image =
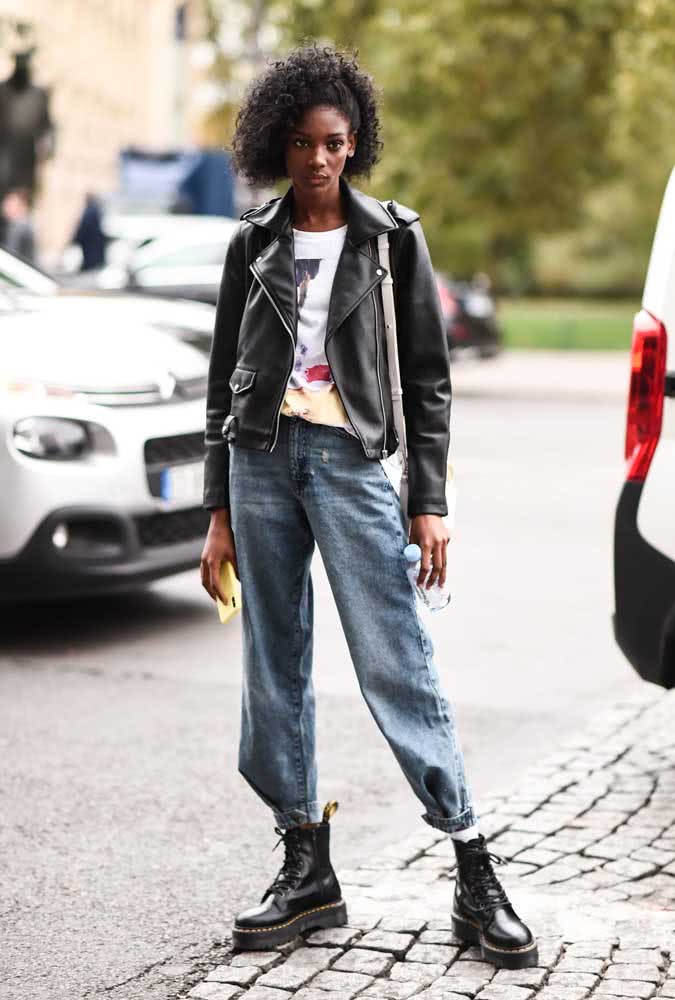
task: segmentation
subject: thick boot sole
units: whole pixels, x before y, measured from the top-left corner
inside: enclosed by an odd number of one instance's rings
[[[232,940],[234,948],[244,950],[264,950],[279,946],[290,941],[303,931],[344,926],[347,922],[347,909],[344,900],[323,905],[298,914],[282,924],[258,928],[241,928],[234,924]]]
[[[456,937],[465,942],[479,946],[481,951],[481,957],[498,968],[511,969],[522,969],[537,966],[539,960],[537,943],[533,941],[531,945],[519,948],[509,949],[501,949],[487,943],[479,927],[465,918],[453,913],[452,918],[452,928]]]

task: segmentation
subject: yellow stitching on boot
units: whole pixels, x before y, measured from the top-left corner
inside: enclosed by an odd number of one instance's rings
[[[328,904],[302,912],[290,920],[282,924],[250,929],[238,927],[236,922],[233,929],[240,933],[257,933],[267,931],[272,931],[286,927],[305,916],[323,910],[339,906],[343,904],[342,900],[332,904]]]
[[[527,951],[537,946],[536,940],[527,945],[514,948],[500,948],[499,946],[488,943],[484,937],[481,927],[473,921],[465,917],[461,917],[453,911],[453,917],[460,922],[466,923],[478,930],[481,938],[480,943],[493,950],[501,952],[506,954]]]
[[[329,822],[332,817],[338,809],[338,802],[332,800],[327,803],[324,808],[323,815],[323,822],[325,823]]]

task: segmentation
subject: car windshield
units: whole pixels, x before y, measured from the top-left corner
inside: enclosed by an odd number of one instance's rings
[[[139,266],[139,270],[150,267],[211,266],[222,266],[227,250],[227,242],[214,242],[204,244],[185,246],[162,253],[158,253],[154,259],[150,256]]]
[[[36,307],[39,301],[39,296],[29,290],[17,287],[6,283],[0,274],[0,316],[11,314],[15,315],[19,313],[33,311]]]
[[[5,288],[14,288],[40,295],[47,295],[54,294],[58,289],[58,283],[44,272],[1,247],[0,248],[0,285]]]

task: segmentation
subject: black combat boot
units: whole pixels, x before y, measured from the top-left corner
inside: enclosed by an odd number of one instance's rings
[[[531,932],[516,914],[492,867],[492,862],[503,865],[506,860],[488,851],[484,836],[480,836],[467,842],[452,839],[458,864],[452,916],[453,931],[459,939],[480,946],[482,957],[500,968],[519,969],[536,966],[538,962],[538,948]]]
[[[347,912],[338,881],[330,861],[329,850],[330,818],[337,809],[337,802],[329,802],[324,809],[322,822],[310,828],[293,827],[286,831],[274,828],[281,837],[276,846],[283,840],[285,849],[285,860],[277,876],[262,897],[260,905],[245,911],[236,917],[233,932],[233,947],[246,950],[261,950],[276,947],[291,940],[302,931],[344,925],[347,921]]]

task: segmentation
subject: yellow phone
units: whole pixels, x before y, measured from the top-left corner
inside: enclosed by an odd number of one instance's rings
[[[220,588],[228,603],[223,603],[217,596],[217,604],[220,621],[223,625],[241,610],[242,602],[240,582],[236,575],[233,564],[228,560],[224,560],[221,564],[219,578]]]

